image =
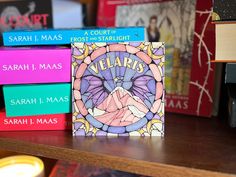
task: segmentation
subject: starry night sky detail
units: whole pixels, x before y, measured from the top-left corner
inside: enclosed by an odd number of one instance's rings
[[[220,16],[220,20],[224,21],[235,20],[236,20],[236,0],[214,0],[214,12],[218,14]]]

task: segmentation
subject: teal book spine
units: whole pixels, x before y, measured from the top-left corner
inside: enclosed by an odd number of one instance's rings
[[[3,87],[3,89],[6,111],[6,116],[9,117],[26,116],[39,115],[54,114],[67,113],[71,113],[71,84],[67,83],[60,84],[53,84],[19,85],[7,85]]]
[[[119,27],[121,28],[106,28],[84,29],[68,29],[60,30],[62,29],[54,30],[37,30],[13,31],[3,32],[3,40],[4,46],[17,46],[38,45],[63,45],[70,44],[76,42],[125,42],[125,41],[129,42],[144,41],[145,39],[145,31],[144,27],[129,27],[125,28]]]

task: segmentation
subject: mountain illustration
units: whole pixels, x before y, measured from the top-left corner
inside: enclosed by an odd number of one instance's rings
[[[136,96],[133,96],[130,92],[125,89],[121,87],[116,87],[108,96],[105,100],[96,107],[88,110],[91,115],[96,119],[101,122],[107,125],[114,126],[126,126],[134,123],[138,121],[146,115],[148,111],[148,108],[140,98]]]

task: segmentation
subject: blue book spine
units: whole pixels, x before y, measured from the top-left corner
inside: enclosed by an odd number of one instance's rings
[[[4,46],[16,46],[37,45],[62,45],[69,44],[75,42],[123,42],[128,41],[126,42],[144,41],[145,37],[145,31],[144,27],[129,27],[127,28],[107,28],[83,29],[49,30],[24,31],[13,31],[3,32],[3,38]]]

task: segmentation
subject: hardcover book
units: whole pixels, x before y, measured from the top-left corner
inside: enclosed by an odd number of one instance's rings
[[[215,48],[215,62],[235,62],[236,60],[236,56],[235,58],[236,52],[236,48],[235,44],[236,36],[236,24],[234,23],[227,23],[229,24],[222,23],[218,23],[216,24],[215,25],[215,37],[216,41]]]
[[[2,45],[2,37],[1,33],[5,31],[15,30],[30,29],[43,29],[52,28],[56,29],[67,28],[80,28],[84,26],[83,22],[84,18],[83,11],[83,5],[79,1],[67,0],[43,0],[39,1],[35,0],[5,0],[0,2],[0,45]]]
[[[39,115],[50,114],[71,113],[71,83],[62,83],[60,84],[46,84],[24,85],[7,85],[3,86],[3,90],[6,110],[6,117],[26,116]]]
[[[124,43],[76,43],[72,44],[72,88],[73,94],[72,98],[73,128],[73,135],[78,136],[163,136],[164,132],[164,67],[165,57],[164,44],[161,42],[126,42]]]
[[[36,116],[32,116],[12,117],[6,117],[6,114],[5,109],[0,109],[0,131],[19,131],[38,130],[62,130],[71,129],[71,114],[53,114]]]
[[[236,126],[236,87],[235,83],[233,84],[227,84],[228,96],[228,122],[230,127],[235,128]]]
[[[52,6],[53,22],[53,27],[54,29],[71,28],[80,28],[84,26],[83,22],[85,14],[82,13],[87,10],[83,9],[83,4],[80,3],[80,1],[74,0],[51,0]],[[46,0],[49,1],[51,1],[50,0]]]
[[[54,166],[49,176],[50,177],[76,177],[76,176],[78,177],[78,174],[74,175],[75,169],[77,168],[78,164],[77,162],[72,162],[60,160],[58,160]]]
[[[234,0],[214,0],[212,19],[212,20],[217,22],[218,21],[235,21],[236,19],[236,15],[235,11],[236,7],[236,1]]]
[[[3,38],[4,46],[12,46],[33,45],[61,45],[70,44],[73,42],[118,42],[131,41],[129,42],[136,41],[144,41],[145,35],[143,27],[131,27],[127,28],[102,28],[88,29],[64,29],[50,30],[18,31],[11,31],[3,33]]]
[[[98,26],[146,26],[146,36],[148,41],[153,42],[164,41],[166,50],[165,81],[166,97],[166,111],[196,115],[210,117],[213,112],[213,105],[214,99],[219,96],[214,96],[214,90],[215,64],[210,62],[214,57],[215,53],[215,39],[214,24],[211,23],[211,17],[212,1],[191,0],[143,0],[137,1],[135,0],[125,1],[99,0],[98,22]]]
[[[53,24],[52,21],[52,12],[51,1],[45,0],[41,1],[31,0],[32,1],[26,0],[12,0],[10,1],[0,1],[0,33],[4,32],[5,31],[24,29],[32,29],[51,28]],[[0,35],[1,36],[0,40],[0,44],[2,43],[2,39],[1,41],[2,36]]]
[[[228,83],[231,84],[229,83],[234,84],[236,84],[236,63],[228,63],[226,64],[225,79],[225,83],[228,84]]]
[[[148,176],[141,175],[125,172],[103,168],[98,167],[84,164],[80,164],[75,162],[70,162],[66,161],[58,160],[56,164],[53,168],[51,173],[50,173],[49,177],[146,177]]]
[[[41,83],[45,83],[66,82],[70,82],[71,80],[70,72],[71,68],[71,52],[69,48],[42,48],[0,48],[0,85],[11,84],[18,84]]]

